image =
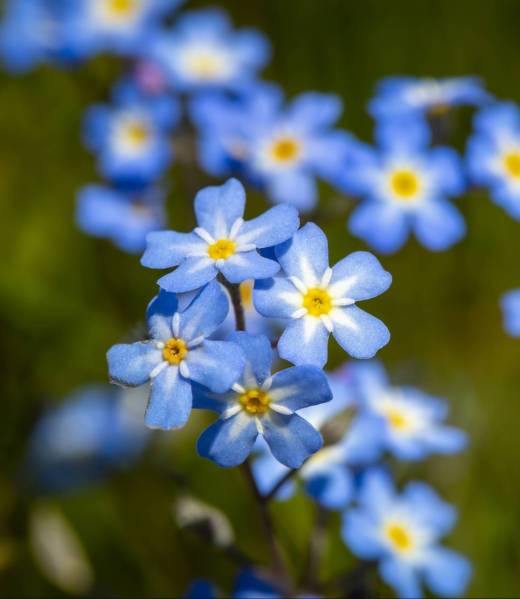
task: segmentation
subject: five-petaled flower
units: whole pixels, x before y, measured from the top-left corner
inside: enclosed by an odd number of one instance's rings
[[[365,252],[354,252],[330,268],[328,261],[328,243],[323,231],[313,223],[308,223],[289,240],[275,249],[276,256],[283,270],[282,276],[256,282],[253,296],[256,309],[266,317],[286,318],[289,322],[279,341],[278,348],[281,357],[295,364],[311,364],[322,367],[326,364],[328,352],[328,338],[331,333],[346,352],[357,358],[370,358],[389,341],[390,335],[386,326],[379,320],[357,307],[356,302],[378,296],[389,288],[392,278],[372,254]]]
[[[149,304],[147,315],[151,340],[113,346],[107,354],[110,377],[114,382],[129,386],[140,386],[151,380],[151,394],[145,417],[146,424],[153,428],[169,429],[182,427],[186,422],[192,409],[192,381],[203,384],[215,392],[223,392],[231,388],[241,374],[244,366],[243,352],[236,343],[207,339],[224,320],[229,308],[228,300],[220,285],[215,282],[205,286],[184,311],[178,312],[178,300],[174,294],[162,292]]]

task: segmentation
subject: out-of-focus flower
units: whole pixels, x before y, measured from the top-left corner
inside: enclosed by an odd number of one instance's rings
[[[351,193],[364,199],[360,206],[355,209],[349,221],[349,228],[352,234],[361,238],[377,251],[384,253],[396,252],[405,242],[412,231],[422,245],[433,251],[445,250],[461,239],[465,233],[465,223],[457,209],[447,201],[448,197],[461,195],[466,188],[459,157],[453,149],[446,147],[429,148],[430,132],[426,122],[420,117],[409,116],[387,119],[378,123],[376,134],[379,150],[360,143],[344,170],[343,187]]]
[[[220,418],[201,434],[197,446],[199,454],[212,460],[221,466],[227,467],[239,465],[248,457],[258,436],[262,435],[276,459],[288,467],[297,468],[322,446],[322,437],[314,427],[295,413],[305,407],[329,401],[332,397],[326,378],[322,371],[312,366],[301,366],[287,369],[270,376],[273,357],[270,341],[264,336],[254,336],[244,332],[235,332],[228,339],[241,347],[246,357],[246,364],[243,375],[233,386],[231,392],[220,395],[209,393],[202,388],[196,390],[194,407],[213,410],[220,414]]]
[[[31,437],[26,466],[26,477],[31,486],[45,492],[70,491],[100,480],[112,469],[131,463],[143,450],[149,437],[149,432],[142,424],[142,416],[144,395],[135,391],[124,391],[105,385],[93,385],[76,391],[61,404],[45,413],[37,423]]]
[[[468,142],[466,156],[468,169],[472,182],[489,188],[493,200],[507,212],[513,219],[520,220],[520,110],[517,105],[511,102],[501,102],[484,109],[474,118],[474,133]]]
[[[107,355],[110,376],[114,382],[128,386],[140,386],[151,380],[151,394],[145,417],[146,424],[152,428],[170,429],[184,426],[190,416],[192,405],[192,381],[205,385],[214,392],[225,392],[237,381],[244,368],[244,357],[240,347],[235,343],[207,339],[224,320],[229,308],[227,297],[219,284],[213,282],[204,287],[184,311],[179,313],[177,296],[162,291],[150,304],[146,312],[151,340],[112,346]]]
[[[244,569],[238,576],[235,582],[232,598],[237,599],[276,599],[282,597],[282,592],[269,582],[259,576],[252,569]]]
[[[156,35],[144,53],[146,59],[156,63],[169,79],[173,88],[178,91],[192,92],[209,87],[231,89],[255,78],[258,72],[267,62],[270,56],[269,44],[263,35],[252,29],[233,30],[228,17],[224,12],[216,9],[209,9],[184,14],[177,21],[173,28]]]
[[[96,185],[89,185],[80,190],[77,200],[76,209],[76,219],[80,229],[93,236],[110,239],[118,247],[128,252],[134,253],[141,252],[145,246],[146,236],[150,232],[164,227],[166,220],[164,208],[164,196],[162,191],[158,189],[150,189],[141,193],[130,193]]]
[[[171,292],[187,292],[198,288],[212,280],[220,273],[231,283],[240,283],[249,279],[260,279],[272,276],[278,272],[279,266],[276,261],[262,257],[257,250],[278,244],[290,238],[300,225],[297,210],[290,206],[276,206],[253,220],[244,222],[245,190],[238,180],[230,179],[224,185],[208,187],[198,192],[195,199],[195,212],[198,225],[191,234],[172,231],[155,232],[148,235],[147,247],[142,259],[142,264],[150,268],[167,268],[178,266],[175,270],[159,279],[158,284],[164,289]]]
[[[436,594],[448,597],[458,596],[463,593],[471,574],[471,566],[463,556],[439,545],[439,540],[452,529],[456,519],[455,509],[440,499],[430,486],[420,482],[410,482],[401,495],[397,494],[390,478],[385,472],[376,470],[365,474],[359,497],[359,506],[346,511],[344,515],[342,531],[344,541],[353,553],[365,560],[377,560],[382,579],[397,592],[400,597],[414,599],[422,596],[421,580]]]
[[[514,337],[520,337],[520,289],[515,289],[508,292],[502,296],[501,303],[504,327],[508,334]]]
[[[208,94],[195,99],[191,106],[191,114],[200,132],[199,155],[202,166],[210,173],[219,176],[242,172],[254,183],[264,188],[269,198],[274,202],[288,203],[303,211],[309,211],[315,206],[317,195],[316,179],[323,179],[334,185],[340,179],[344,164],[349,155],[352,138],[348,133],[332,128],[342,112],[341,101],[337,96],[312,92],[299,95],[288,105],[284,107],[282,91],[276,85],[258,84],[243,89],[233,98],[217,94]]]
[[[186,591],[183,599],[215,599],[218,595],[215,587],[212,583],[207,580],[203,579],[195,579],[190,585]]]
[[[365,252],[352,253],[336,264],[333,268],[329,267],[327,238],[321,229],[312,223],[308,223],[294,235],[292,239],[276,247],[276,256],[283,270],[283,276],[256,282],[253,297],[256,309],[265,316],[285,319],[289,321],[278,343],[278,350],[281,357],[295,364],[311,364],[322,367],[327,363],[329,334],[331,333],[344,350],[355,358],[370,358],[389,341],[390,335],[386,326],[379,320],[357,307],[356,302],[376,297],[388,289],[393,279],[372,254]]]
[[[392,115],[411,113],[428,114],[432,116],[441,115],[447,112],[452,108],[461,105],[480,105],[491,99],[490,95],[486,92],[480,80],[475,77],[460,77],[439,79],[429,78],[401,77],[388,77],[379,82],[376,92],[376,96],[370,101],[369,108],[372,115],[377,118]]]

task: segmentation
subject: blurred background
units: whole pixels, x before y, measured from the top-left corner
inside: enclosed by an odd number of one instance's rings
[[[0,593],[5,596],[51,596],[73,594],[124,596],[179,596],[194,577],[204,576],[229,589],[237,564],[211,547],[202,534],[185,529],[174,516],[188,495],[234,516],[232,527],[236,543],[247,553],[265,561],[268,548],[257,543],[260,534],[253,500],[238,470],[223,470],[197,457],[193,446],[207,416],[197,414],[183,431],[157,436],[136,465],[82,491],[49,499],[21,492],[20,475],[32,428],[45,407],[56,404],[77,387],[107,381],[105,352],[112,344],[142,330],[145,305],[155,293],[156,272],[141,268],[138,257],[122,253],[108,242],[83,235],[74,225],[74,197],[81,185],[98,180],[93,159],[80,144],[82,112],[93,102],[105,100],[122,66],[116,58],[101,57],[73,70],[43,67],[18,78],[0,72],[0,233],[2,253],[0,272],[0,340],[4,412],[0,422],[1,463],[0,484]],[[474,192],[458,201],[470,230],[465,240],[447,252],[435,254],[410,241],[401,252],[381,260],[395,278],[391,291],[371,303],[370,311],[382,318],[392,332],[392,342],[378,354],[397,382],[415,385],[449,400],[452,410],[451,422],[470,433],[470,450],[454,458],[433,457],[414,466],[400,466],[400,479],[420,478],[432,483],[460,512],[460,521],[449,543],[470,557],[475,569],[469,596],[516,596],[519,591],[520,546],[517,541],[520,519],[519,421],[520,343],[503,332],[498,297],[520,283],[520,227],[482,192]],[[513,0],[353,2],[342,0],[223,0],[217,4],[228,11],[237,26],[253,25],[267,34],[275,52],[264,78],[281,83],[289,95],[308,90],[339,93],[346,106],[340,125],[370,142],[372,123],[364,108],[380,77],[398,74],[429,76],[479,75],[495,96],[520,102],[520,83],[514,59],[520,50],[520,4]],[[196,190],[212,181],[195,166],[176,162],[168,175],[169,227],[183,231],[193,227],[192,198]],[[296,564],[301,564],[314,508],[309,500],[300,495],[275,507],[274,515],[284,546]],[[49,519],[60,516],[72,527],[64,552],[78,561],[71,564],[81,583],[60,584],[52,564],[42,562],[41,544]],[[333,261],[365,246],[346,232],[345,221],[353,206],[345,198],[343,211],[325,223]],[[323,577],[341,574],[349,557],[337,534],[338,519],[328,541]],[[470,128],[471,109],[459,110],[453,140],[461,151]],[[338,193],[323,185],[319,201],[337,209]],[[256,215],[268,205],[262,196],[252,192],[248,215]],[[330,366],[338,365],[343,356],[333,344]],[[189,1],[190,9],[208,4]]]

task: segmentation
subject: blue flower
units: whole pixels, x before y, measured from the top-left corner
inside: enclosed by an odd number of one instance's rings
[[[217,594],[216,589],[212,583],[204,579],[196,579],[191,583],[184,596],[184,599],[217,599]]]
[[[333,268],[329,268],[327,239],[322,230],[313,223],[308,223],[294,235],[292,239],[276,248],[276,255],[283,270],[283,276],[256,282],[253,296],[255,307],[265,317],[284,318],[289,321],[278,343],[278,350],[281,357],[295,364],[311,364],[322,367],[327,363],[328,339],[331,333],[344,350],[355,358],[370,358],[389,341],[390,335],[386,326],[379,320],[357,307],[356,302],[376,297],[388,289],[392,279],[372,254],[365,252],[354,252],[336,264]]]
[[[137,458],[144,448],[149,437],[149,431],[143,426],[140,408],[144,399],[138,391],[122,391],[106,385],[92,385],[73,392],[63,403],[47,411],[37,423],[31,436],[26,467],[28,481],[40,490],[55,492],[70,491],[98,481],[114,468],[124,467]]]
[[[465,183],[459,158],[455,151],[446,147],[428,148],[430,136],[429,128],[423,119],[418,117],[388,119],[379,123],[375,133],[381,149],[374,149],[360,144],[345,169],[343,180],[343,188],[354,195],[363,197],[364,201],[353,213],[349,222],[349,230],[356,236],[361,238],[377,251],[384,253],[396,252],[405,242],[412,231],[422,245],[433,251],[445,250],[461,239],[465,233],[465,223],[457,209],[447,201],[448,197],[461,195],[465,189]]]
[[[198,192],[195,199],[195,212],[198,225],[192,233],[178,233],[174,231],[151,232],[147,239],[147,247],[141,261],[144,266],[151,268],[166,268],[177,266],[175,270],[159,279],[158,283],[163,289],[173,292],[186,292],[200,287],[215,278],[219,272],[231,283],[240,283],[248,279],[272,277],[279,269],[278,262],[260,256],[257,249],[273,246],[290,238],[300,225],[297,211],[289,206],[279,206],[271,209],[253,220],[244,222],[243,217],[245,206],[245,190],[239,181],[231,179],[223,185],[208,187]]]
[[[481,105],[492,97],[485,91],[479,79],[475,77],[461,77],[440,79],[405,77],[388,77],[379,82],[375,98],[370,102],[369,109],[371,114],[375,117],[379,117],[399,114],[423,114],[428,113],[433,116],[447,112],[450,108],[461,105]]]
[[[505,210],[513,219],[520,220],[520,110],[517,105],[510,102],[501,102],[493,105],[483,110],[475,117],[474,124],[475,132],[469,140],[467,145],[466,160],[471,179],[474,183],[489,188],[494,201]]]
[[[246,365],[242,377],[234,384],[231,392],[220,395],[209,394],[200,388],[195,397],[195,407],[215,410],[221,417],[202,433],[197,445],[199,454],[212,460],[221,466],[227,467],[239,465],[248,457],[258,436],[263,436],[275,458],[288,467],[297,468],[322,446],[322,438],[318,431],[294,412],[309,406],[329,401],[332,396],[325,376],[322,371],[310,365],[286,369],[271,376],[272,350],[269,340],[264,336],[253,336],[244,332],[237,332],[230,335],[229,340],[241,346],[246,356]]]
[[[235,582],[234,589],[232,595],[233,599],[277,599],[282,597],[282,592],[271,584],[272,583],[266,581],[250,569],[244,569],[238,576]]]
[[[98,105],[89,109],[86,115],[84,125],[84,138],[86,146],[98,155],[98,168],[103,175],[113,182],[127,187],[144,186],[162,174],[171,162],[172,154],[169,133],[179,118],[179,107],[176,99],[163,97],[146,99],[136,98],[129,95],[112,106]]]
[[[501,303],[504,325],[505,330],[513,337],[520,337],[520,289],[515,289],[508,292],[502,296]]]
[[[252,29],[233,30],[227,15],[222,10],[210,9],[187,13],[181,16],[171,30],[162,32],[155,36],[145,55],[147,59],[155,62],[169,78],[172,86],[176,90],[190,92],[209,87],[229,89],[254,78],[259,70],[266,64],[270,56],[269,44],[264,36]]]
[[[89,185],[81,190],[78,195],[76,207],[76,219],[79,227],[88,234],[109,239],[113,241],[115,245],[127,252],[141,252],[145,246],[146,235],[152,231],[162,228],[165,223],[164,199],[163,194],[160,190],[154,189],[141,194],[122,192],[109,188],[96,185]]]
[[[394,387],[390,386],[385,370],[379,362],[352,365],[351,371],[360,413],[379,417],[383,425],[379,440],[379,449],[389,451],[400,460],[420,460],[434,453],[447,454],[456,453],[464,449],[467,443],[466,435],[458,429],[442,424],[449,410],[446,402],[428,395],[419,390],[408,387]]]
[[[140,386],[151,380],[151,394],[145,417],[146,424],[152,428],[170,429],[182,427],[188,419],[192,406],[192,381],[205,385],[214,392],[225,392],[239,379],[244,367],[244,356],[239,346],[234,343],[207,339],[223,321],[229,309],[227,297],[218,283],[214,282],[204,288],[183,312],[178,312],[178,301],[175,295],[162,292],[152,301],[147,310],[147,316],[151,340],[129,344],[114,345],[107,354],[110,377],[114,382],[129,386]]]
[[[344,512],[342,535],[345,542],[355,555],[365,560],[378,560],[379,571],[384,581],[397,592],[400,597],[415,599],[422,596],[421,578],[433,593],[447,597],[459,596],[463,593],[471,574],[471,566],[463,556],[439,545],[439,540],[451,530],[456,519],[455,509],[440,499],[430,486],[420,482],[410,482],[401,495],[397,494],[388,475],[381,471],[371,471],[365,477],[359,497],[359,506]]]
[[[221,175],[239,171],[245,173],[250,180],[264,188],[271,201],[291,204],[303,211],[309,211],[314,207],[317,199],[317,177],[335,185],[339,181],[352,144],[352,137],[345,132],[332,128],[342,112],[342,104],[337,96],[312,92],[299,95],[287,107],[283,106],[283,95],[280,89],[272,85],[260,84],[243,89],[234,99],[215,94],[204,96],[192,103],[191,114],[200,131],[199,154],[202,166],[212,174]]]

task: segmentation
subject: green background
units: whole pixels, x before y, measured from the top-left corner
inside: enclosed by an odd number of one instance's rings
[[[71,71],[44,67],[18,79],[0,73],[0,338],[2,377],[0,512],[0,594],[51,596],[58,592],[34,564],[27,541],[28,498],[19,495],[16,482],[30,429],[41,410],[81,384],[106,380],[105,350],[113,343],[142,327],[142,313],[155,288],[156,273],[140,267],[138,257],[124,254],[105,242],[84,236],[74,226],[74,195],[83,184],[96,180],[94,161],[79,144],[82,112],[91,102],[103,100],[121,67],[115,59],[100,58]],[[458,200],[469,226],[466,240],[442,254],[429,253],[413,241],[395,256],[381,259],[395,279],[390,292],[370,303],[369,311],[380,316],[392,331],[392,341],[380,354],[396,382],[407,382],[450,400],[453,422],[470,432],[471,446],[463,457],[437,458],[399,469],[403,479],[416,476],[432,482],[460,511],[460,523],[449,540],[452,547],[469,555],[475,569],[469,596],[516,596],[520,591],[518,427],[520,416],[518,403],[520,343],[502,332],[499,296],[519,284],[520,226],[479,191]],[[268,34],[275,52],[265,77],[279,82],[290,95],[309,89],[337,93],[344,99],[345,111],[341,124],[368,142],[372,125],[364,109],[378,79],[393,74],[440,76],[472,74],[481,76],[490,91],[500,97],[520,101],[520,79],[518,72],[520,5],[517,1],[446,1],[250,0],[220,2],[238,25],[254,25]],[[227,588],[236,570],[232,561],[177,525],[171,515],[171,502],[188,492],[231,515],[238,545],[264,562],[268,552],[261,538],[257,512],[238,470],[223,471],[195,456],[193,446],[204,419],[198,415],[185,430],[161,437],[133,471],[118,474],[102,486],[56,501],[79,534],[97,575],[92,594],[166,596],[182,593],[192,577],[205,575]],[[273,510],[283,544],[297,569],[302,570],[313,507],[307,499],[299,497]],[[185,231],[193,225],[191,202],[194,191],[210,181],[194,165],[176,163],[168,177],[170,226]],[[331,243],[331,262],[365,245],[345,232],[345,219],[353,204],[323,186],[320,200],[335,216],[324,224]],[[338,574],[351,562],[337,535],[337,519],[333,520],[322,573],[324,578]],[[461,150],[470,127],[470,111],[464,108],[456,117],[452,142]],[[258,214],[267,205],[261,196],[253,193],[248,214]],[[343,357],[334,345],[331,365],[339,364]]]

